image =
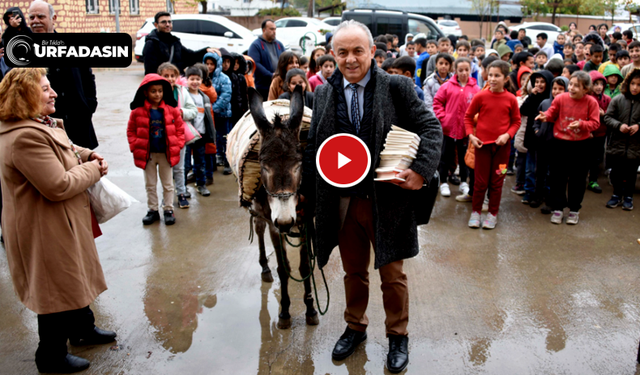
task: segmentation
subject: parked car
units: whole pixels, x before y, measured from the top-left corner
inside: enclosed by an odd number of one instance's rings
[[[329,17],[322,20],[323,22],[336,27],[342,22],[342,18],[340,17]]]
[[[431,18],[416,14],[399,11],[390,10],[366,9],[354,9],[343,12],[342,21],[353,19],[366,25],[370,30],[373,36],[385,34],[392,34],[397,35],[400,41],[403,42],[407,33],[411,33],[415,35],[419,33],[424,33],[428,39],[437,40],[445,35],[435,22]]]
[[[437,23],[438,26],[446,36],[451,35],[458,36],[458,37],[462,35],[462,32],[460,27],[456,20],[438,20]]]
[[[530,38],[532,42],[532,44],[536,44],[537,35],[541,33],[546,33],[548,37],[547,44],[553,44],[554,41],[556,41],[558,35],[562,32],[561,28],[555,25],[550,23],[540,22],[526,22],[519,25],[512,26],[508,29],[511,31],[518,31],[523,28],[525,28],[526,36]]]
[[[230,52],[235,52],[243,54],[247,52],[250,45],[256,37],[252,34],[250,30],[237,23],[233,22],[222,16],[199,14],[186,14],[182,15],[172,15],[173,27],[172,34],[179,38],[184,46],[190,49],[195,50],[207,47],[225,48]],[[147,35],[154,29],[154,18],[147,18],[145,22],[137,33],[134,51],[136,60],[140,62],[144,62],[143,49]]]
[[[325,41],[324,34],[337,28],[315,18],[295,17],[289,18],[283,18],[275,21],[276,29],[276,39],[283,43],[286,48],[291,48],[296,46],[300,47],[305,46],[309,43],[317,44]],[[262,28],[257,28],[252,31],[255,36],[262,36]]]

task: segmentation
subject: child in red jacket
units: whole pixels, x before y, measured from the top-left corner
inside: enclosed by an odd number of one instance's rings
[[[169,82],[158,74],[147,74],[143,80],[130,106],[132,110],[128,124],[127,133],[130,149],[133,154],[135,165],[145,171],[145,182],[147,194],[148,213],[143,219],[143,225],[149,225],[159,220],[158,199],[156,187],[159,173],[163,189],[164,211],[165,225],[173,225],[176,221],[173,211],[174,189],[172,174],[172,167],[180,162],[180,151],[184,146],[184,124]]]
[[[591,79],[588,73],[581,71],[577,71],[572,74],[569,86],[569,92],[557,96],[548,110],[535,117],[542,122],[554,122],[553,134],[554,138],[551,145],[552,161],[550,165],[550,204],[552,211],[551,223],[561,224],[564,216],[564,207],[569,206],[569,214],[566,223],[572,225],[578,224],[579,218],[579,212],[586,188],[586,180],[590,161],[589,154],[591,143],[591,133],[600,127],[600,108],[596,99],[586,94],[591,90]]]

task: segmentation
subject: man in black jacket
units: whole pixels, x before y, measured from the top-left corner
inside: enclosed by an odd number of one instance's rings
[[[92,116],[98,106],[95,78],[90,67],[56,67],[48,69],[48,78],[53,89],[58,95],[56,102],[56,111],[51,117],[62,119],[67,134],[74,144],[87,148],[94,149],[99,145],[92,122]],[[57,16],[52,6],[44,1],[34,1],[29,8],[29,25],[34,33],[55,33],[54,26]]]
[[[331,251],[338,245],[343,265],[346,301],[345,318],[348,327],[336,344],[332,354],[334,360],[343,360],[352,354],[360,343],[366,340],[368,321],[366,313],[369,294],[369,272],[371,243],[375,254],[375,267],[381,274],[386,331],[390,343],[386,366],[392,373],[401,372],[408,365],[408,322],[409,304],[407,275],[403,272],[403,261],[418,254],[418,242],[415,212],[424,207],[416,207],[415,190],[422,188],[424,180],[429,181],[436,171],[442,142],[442,129],[437,119],[415,92],[414,82],[405,77],[388,75],[377,67],[373,58],[376,49],[369,29],[361,23],[351,20],[342,23],[334,32],[332,53],[339,67],[325,84],[317,87],[314,96],[314,109],[303,164],[302,194],[311,202],[309,208],[315,212],[318,263],[321,268],[327,264]],[[324,141],[337,133],[348,133],[360,138],[369,148],[371,156],[371,170],[363,181],[350,188],[337,188],[324,181],[316,167],[316,153]],[[404,128],[419,135],[421,139],[417,156],[410,167],[399,174],[404,181],[395,185],[388,182],[373,182],[373,172],[379,163],[383,144],[392,124],[399,124]],[[391,84],[392,78],[397,84],[395,90]]]
[[[172,26],[171,14],[167,12],[158,12],[154,18],[154,25],[156,29],[151,31],[146,37],[143,51],[145,74],[156,73],[159,66],[165,62],[170,62],[178,67],[180,74],[184,74],[184,69],[196,63],[201,63],[206,52],[215,52],[210,48],[204,48],[197,51],[194,51],[183,46],[179,38],[171,34]]]

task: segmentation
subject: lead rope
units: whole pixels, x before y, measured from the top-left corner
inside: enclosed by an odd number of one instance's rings
[[[327,294],[327,302],[324,311],[322,309],[319,304],[318,293],[315,278],[314,271],[316,263],[316,257],[313,248],[313,238],[310,242],[309,230],[308,229],[309,226],[305,224],[299,235],[293,235],[290,237],[301,237],[303,230],[306,244],[310,271],[309,275],[301,279],[298,279],[292,276],[288,268],[283,254],[285,249],[282,239],[284,237],[286,243],[296,248],[302,246],[302,240],[299,244],[295,245],[290,242],[287,235],[279,235],[280,243],[280,255],[283,266],[289,278],[297,282],[303,282],[310,278],[312,280],[316,303],[320,315],[325,315],[328,310],[330,301],[330,294],[327,282],[322,268],[318,267],[320,270]],[[315,238],[315,232],[312,222],[311,225],[311,235]]]

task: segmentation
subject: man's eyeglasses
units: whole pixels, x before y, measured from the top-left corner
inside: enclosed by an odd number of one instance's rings
[[[168,24],[172,24],[172,21],[170,20],[162,20],[164,21],[160,21],[159,24],[165,25]]]

